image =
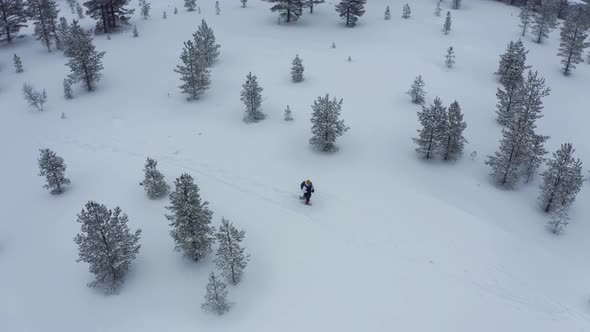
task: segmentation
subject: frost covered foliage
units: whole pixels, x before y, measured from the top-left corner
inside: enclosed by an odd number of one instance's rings
[[[21,58],[18,55],[14,54],[13,58],[13,62],[15,69],[16,73],[20,73],[24,72],[24,71]]]
[[[165,216],[170,222],[172,229],[170,232],[175,244],[175,250],[196,261],[202,260],[205,256],[211,252],[214,239],[214,229],[211,225],[212,213],[208,208],[208,202],[201,200],[198,186],[193,182],[193,178],[187,174],[182,174],[175,182],[175,190],[170,193],[170,205],[166,207],[171,213]]]
[[[569,13],[560,33],[561,41],[558,56],[562,56],[563,71],[564,75],[569,75],[570,71],[575,68],[577,64],[583,61],[583,57],[582,57],[584,50],[590,46],[590,41],[586,41],[588,34],[587,32],[590,26],[590,14],[586,13],[580,6]]]
[[[385,20],[389,20],[391,19],[391,15],[389,6],[387,6],[384,14],[384,18]]]
[[[521,6],[521,11],[519,15],[520,20],[520,24],[519,27],[523,29],[522,30],[521,35],[525,36],[529,28],[532,23],[535,13],[535,0],[528,0],[525,5]]]
[[[312,116],[311,120],[312,126],[312,137],[309,143],[321,151],[330,152],[337,151],[336,141],[338,137],[342,136],[349,128],[344,124],[344,120],[339,118],[343,101],[342,99],[338,100],[334,97],[331,101],[328,93],[323,97],[318,97],[314,102],[312,106]]]
[[[66,77],[63,81],[63,85],[64,97],[67,99],[71,99],[73,98],[73,94],[72,90],[71,83]]]
[[[74,21],[69,29],[68,36],[66,40],[64,54],[68,59],[66,64],[70,69],[70,73],[68,77],[71,82],[75,82],[82,81],[86,87],[88,91],[92,91],[96,83],[100,80],[103,67],[102,60],[106,52],[96,52],[90,33],[86,31],[79,25],[77,21]]]
[[[254,75],[250,72],[247,76],[246,82],[242,85],[243,89],[241,92],[241,101],[243,101],[245,105],[245,111],[244,122],[257,122],[263,120],[265,116],[261,109],[262,98],[262,94],[263,88],[259,86],[256,75]]]
[[[210,74],[206,62],[193,42],[190,40],[184,43],[184,47],[180,56],[181,62],[174,71],[180,75],[180,78],[183,84],[179,86],[182,92],[189,95],[189,100],[193,100],[197,99],[209,88],[210,82]]]
[[[445,56],[445,64],[447,68],[452,68],[455,62],[455,53],[453,48],[452,46],[447,49],[447,52]]]
[[[127,25],[130,19],[130,15],[134,13],[134,9],[128,9],[127,7],[129,4],[130,0],[111,0],[107,1],[103,0],[88,0],[83,4],[87,9],[87,13],[89,16],[97,21],[96,26],[96,30],[101,31],[105,34],[111,33],[118,29],[122,25]]]
[[[447,117],[446,108],[444,107],[440,98],[436,97],[433,104],[429,107],[422,107],[422,111],[418,113],[418,118],[422,128],[418,129],[418,137],[412,140],[418,145],[417,152],[423,155],[425,159],[429,159],[433,158],[435,154],[441,151],[443,142],[445,138],[445,133],[447,125]]]
[[[298,20],[303,13],[304,1],[302,0],[262,0],[275,5],[273,5],[270,9],[273,12],[279,12],[279,16],[286,22],[293,22]]]
[[[216,235],[217,241],[219,246],[216,254],[215,263],[222,276],[224,276],[230,283],[235,284],[239,283],[241,280],[246,266],[249,260],[249,254],[245,253],[245,250],[242,244],[245,234],[245,230],[239,230],[230,222],[226,219],[222,218],[221,225]]]
[[[187,10],[188,11],[193,11],[195,10],[197,5],[196,4],[196,0],[184,0],[184,6]]]
[[[336,10],[339,14],[340,17],[346,20],[346,27],[354,27],[357,23],[359,17],[363,15],[365,11],[364,7],[366,3],[366,0],[341,0],[341,2],[336,6]]]
[[[45,90],[41,91],[36,91],[30,83],[24,83],[23,88],[23,94],[25,99],[29,105],[35,108],[40,111],[44,111],[44,105],[47,100],[47,95]]]
[[[150,199],[155,199],[160,198],[167,194],[170,188],[168,184],[164,181],[164,176],[157,168],[157,161],[148,157],[144,169],[144,179],[142,183],[147,194]]]
[[[550,212],[563,207],[567,208],[572,205],[583,184],[584,179],[582,175],[582,161],[573,157],[575,150],[570,142],[561,145],[560,149],[553,153],[553,158],[547,162],[548,169],[542,174],[543,178],[539,200],[545,212]]]
[[[289,106],[288,104],[284,112],[284,120],[287,121],[292,121],[294,120],[292,114],[292,112]]]
[[[406,3],[403,7],[402,14],[402,18],[406,19],[410,18],[411,14],[411,9],[409,5],[409,4]]]
[[[26,23],[27,21],[27,12],[22,0],[2,0],[0,3],[0,42],[4,42],[11,43],[18,35],[21,28],[27,27]]]
[[[315,5],[321,4],[325,2],[325,0],[303,0],[304,6],[310,9],[310,14],[313,14],[313,10]]]
[[[451,30],[452,21],[450,12],[447,12],[447,13],[443,27],[442,32],[445,34],[449,34]]]
[[[151,4],[146,0],[139,0],[139,4],[141,16],[145,19],[147,19],[150,15]]]
[[[426,92],[425,94],[424,88],[425,84],[423,80],[421,75],[420,75],[415,78],[410,90],[407,92],[411,97],[412,102],[416,104],[422,104],[424,103]]]
[[[70,184],[70,180],[65,177],[66,166],[62,157],[57,156],[54,152],[47,148],[40,150],[40,156],[38,160],[39,170],[39,176],[45,176],[46,180],[46,185],[42,186],[51,191],[52,194],[58,194],[63,192],[64,186]]]
[[[543,39],[548,37],[550,32],[556,27],[557,23],[557,14],[556,5],[554,0],[540,0],[540,6],[538,6],[536,12],[533,17],[532,28],[532,32],[536,38],[535,41],[538,43],[542,43]]]
[[[226,284],[222,281],[212,272],[209,277],[209,281],[206,287],[205,301],[201,305],[202,309],[213,312],[219,315],[226,313],[230,309],[231,303],[228,302],[227,297],[228,292]]]
[[[216,41],[213,30],[209,27],[204,19],[203,19],[197,31],[193,35],[195,45],[199,54],[203,59],[207,66],[211,66],[217,59],[220,53],[220,45],[216,43]]]
[[[552,233],[558,235],[563,233],[565,229],[569,222],[568,207],[564,206],[560,206],[553,211],[550,215],[551,217],[547,224],[547,229]]]
[[[57,22],[59,10],[54,0],[27,0],[27,9],[28,17],[33,20],[34,30],[34,35],[36,39],[41,41],[46,48],[51,52],[51,47],[55,42],[58,47],[56,48],[61,48],[61,42],[57,33]]]
[[[118,207],[111,211],[104,205],[95,202],[89,201],[78,216],[78,221],[81,225],[81,232],[74,238],[79,250],[79,257],[76,262],[84,262],[90,264],[89,271],[95,275],[95,280],[89,283],[88,287],[96,287],[104,289],[107,294],[113,294],[117,293],[132,262],[136,257],[140,248],[139,240],[141,233],[140,228],[132,233],[127,226],[128,218]]]
[[[291,74],[292,80],[295,82],[299,82],[303,81],[304,76],[303,78],[304,67],[301,59],[297,54],[293,61],[292,60]]]
[[[455,101],[448,107],[447,122],[442,135],[442,149],[441,154],[444,160],[453,160],[462,155],[464,146],[467,141],[463,135],[463,131],[466,129],[467,125],[463,118],[459,102]]]
[[[516,86],[523,81],[523,74],[524,70],[529,68],[526,64],[526,59],[528,52],[525,48],[521,40],[515,41],[510,41],[507,47],[506,52],[500,55],[499,67],[495,74],[499,76],[500,81],[505,88],[510,89]]]

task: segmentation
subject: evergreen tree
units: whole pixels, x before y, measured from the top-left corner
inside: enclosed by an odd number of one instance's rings
[[[262,0],[275,5],[269,9],[273,12],[278,11],[280,17],[284,19],[286,22],[297,21],[302,14],[304,5],[304,0]]]
[[[391,15],[389,6],[387,6],[385,11],[384,18],[385,20],[389,20],[391,19]]]
[[[231,305],[227,300],[227,288],[226,284],[221,281],[212,271],[206,288],[205,302],[201,306],[203,310],[208,310],[216,313],[220,316],[229,310]]]
[[[219,3],[219,1],[216,1],[215,3],[216,15],[220,15],[221,11]]]
[[[65,78],[63,82],[64,97],[67,99],[72,99],[73,97],[71,82],[68,80],[70,79]]]
[[[495,74],[500,76],[500,82],[507,88],[511,88],[516,84],[522,82],[524,70],[529,68],[526,64],[526,57],[528,53],[520,39],[516,42],[511,41],[508,45],[506,52],[500,56],[499,68]]]
[[[213,30],[209,27],[204,19],[203,19],[197,31],[193,35],[195,45],[198,51],[203,58],[207,66],[211,66],[217,59],[220,53],[219,49],[220,45],[215,43],[216,41]]]
[[[79,257],[76,261],[90,263],[89,271],[95,275],[95,280],[89,283],[88,287],[98,287],[103,288],[107,294],[116,294],[132,262],[136,257],[141,246],[139,243],[141,232],[138,228],[133,234],[127,225],[128,218],[118,206],[113,210],[108,210],[106,206],[95,202],[89,201],[79,215],[77,220],[81,225],[81,231],[74,239],[79,249]]]
[[[164,176],[161,172],[157,170],[157,161],[151,158],[147,158],[144,170],[145,175],[142,184],[144,187],[147,194],[150,199],[157,199],[162,197],[167,194],[170,188],[168,184],[164,181]]]
[[[445,56],[445,64],[448,68],[452,68],[455,62],[455,54],[452,46],[447,49],[447,53]]]
[[[196,7],[196,0],[184,0],[184,6],[190,13],[190,11],[194,11]]]
[[[46,46],[49,52],[51,52],[51,47],[53,44],[54,40],[59,40],[59,36],[57,34],[57,20],[59,11],[57,8],[57,4],[52,0],[27,0],[27,10],[29,18],[34,21],[34,35],[37,40],[41,40],[44,46]]]
[[[205,61],[199,51],[195,46],[193,42],[190,40],[184,43],[184,47],[180,57],[182,64],[177,66],[177,67],[174,71],[181,75],[181,80],[183,83],[180,87],[183,93],[189,94],[189,100],[194,99],[198,99],[210,85],[210,74],[206,66]]]
[[[166,11],[164,11],[162,17],[163,19],[167,19],[167,15]]]
[[[292,62],[291,73],[292,80],[295,82],[299,82],[303,81],[304,77],[303,78],[304,67],[300,58],[297,53],[296,58],[294,58]]]
[[[578,159],[574,159],[573,154],[575,150],[570,142],[561,145],[560,149],[553,153],[553,158],[547,162],[548,169],[542,173],[543,179],[539,200],[545,212],[551,212],[561,207],[567,208],[573,204],[577,195],[581,189],[584,180],[582,174],[582,162]]]
[[[259,86],[257,81],[257,77],[250,72],[247,76],[246,82],[242,85],[243,89],[241,92],[241,101],[243,101],[246,107],[244,121],[247,122],[257,122],[265,118],[265,114],[261,110],[262,94],[263,88]]]
[[[548,151],[544,148],[544,144],[549,138],[549,136],[546,136],[534,134],[531,143],[530,148],[526,156],[524,172],[525,179],[525,183],[527,183],[536,175],[537,171],[540,166],[545,160],[544,155],[546,155]]]
[[[77,21],[74,21],[69,29],[68,37],[65,44],[64,55],[69,59],[66,65],[70,67],[71,74],[67,78],[72,82],[84,81],[83,82],[89,92],[94,89],[95,83],[99,81],[102,76],[100,72],[103,69],[102,60],[106,52],[96,52],[90,33],[86,31],[79,25]]]
[[[333,152],[338,150],[336,143],[337,138],[345,133],[350,128],[345,125],[343,120],[339,119],[343,100],[334,98],[331,101],[328,93],[323,97],[318,97],[312,106],[312,115],[311,120],[312,126],[311,130],[313,135],[309,142],[318,149],[325,152]]]
[[[289,106],[287,104],[287,106],[284,113],[284,120],[287,121],[292,121],[294,120],[292,116],[292,112]]]
[[[222,218],[222,223],[216,235],[217,241],[219,245],[216,255],[215,263],[222,276],[223,276],[231,283],[235,285],[241,281],[243,274],[243,272],[249,260],[249,254],[247,254],[241,244],[245,235],[245,231],[236,229],[234,225],[224,218]]]
[[[545,79],[539,76],[537,71],[529,71],[527,77],[527,78],[520,87],[520,91],[518,93],[522,98],[522,111],[526,125],[527,130],[533,131],[536,128],[535,121],[542,116],[541,112],[543,108],[542,98],[549,95],[551,90],[545,87]]]
[[[434,14],[435,16],[439,17],[441,13],[441,9],[442,10],[440,6],[441,0],[439,0],[437,3],[437,5],[435,9]]]
[[[544,38],[548,37],[549,32],[555,28],[557,24],[557,18],[555,4],[553,0],[541,0],[541,5],[537,8],[537,12],[534,16],[533,21],[532,31],[536,38],[536,43],[541,43]]]
[[[563,71],[565,75],[569,74],[570,70],[575,68],[577,64],[583,61],[582,56],[584,49],[590,46],[590,41],[586,41],[588,35],[587,31],[590,26],[590,17],[584,11],[581,6],[571,11],[568,15],[560,33],[561,39],[559,51],[557,55],[562,57],[561,63],[564,65]]]
[[[526,5],[525,5],[521,7],[521,11],[519,15],[520,21],[520,25],[518,26],[522,28],[522,36],[525,36],[534,18],[535,14],[535,0],[527,0]]]
[[[40,150],[40,158],[38,159],[38,163],[40,171],[39,176],[45,176],[47,184],[43,186],[45,188],[51,191],[52,194],[58,194],[63,192],[63,186],[70,184],[70,180],[65,177],[66,166],[62,157],[57,156],[54,152],[47,148]]]
[[[22,63],[21,58],[15,54],[14,54],[13,58],[13,62],[15,67],[16,73],[20,73],[24,72],[23,66]]]
[[[85,18],[84,14],[84,10],[82,6],[78,3],[76,3],[76,12],[79,20],[83,19]]]
[[[58,38],[56,40],[56,45],[58,49],[64,49],[67,43],[67,39],[69,35],[69,25],[65,17],[59,17],[59,22],[56,28],[56,33]]]
[[[202,202],[199,193],[199,189],[197,185],[193,183],[193,178],[187,174],[182,174],[175,182],[175,191],[170,194],[170,206],[165,207],[172,213],[166,216],[172,228],[170,233],[175,243],[175,251],[181,252],[186,256],[198,261],[202,260],[211,250],[214,240],[214,229],[211,225],[212,212],[208,208],[208,202]]]
[[[459,103],[456,101],[449,106],[447,119],[448,121],[443,134],[443,141],[442,152],[444,160],[451,160],[455,159],[462,154],[464,145],[468,141],[463,137],[463,132],[467,125],[463,120],[463,115]]]
[[[313,9],[315,5],[321,4],[325,2],[325,0],[304,0],[304,7],[308,7],[310,10],[310,14],[313,14]]]
[[[133,32],[133,37],[139,37],[139,33],[136,25],[134,25]]]
[[[176,6],[174,9],[174,15],[177,15],[178,14],[178,10]]]
[[[341,2],[336,6],[336,10],[339,14],[339,16],[346,20],[346,27],[354,27],[358,21],[358,17],[362,16],[365,12],[364,5],[366,4],[366,0],[341,0]]]
[[[496,114],[498,115],[496,119],[498,123],[506,127],[510,122],[514,113],[521,109],[523,100],[520,94],[522,83],[521,81],[511,83],[507,88],[498,88],[496,95],[498,99]]]
[[[245,8],[248,0],[240,0],[242,4],[242,8]]]
[[[40,111],[44,111],[44,105],[47,100],[47,95],[45,90],[41,91],[36,91],[31,84],[25,83],[23,86],[23,91],[24,97],[30,106],[34,107]]]
[[[139,0],[139,4],[141,16],[145,19],[147,19],[150,15],[151,4],[146,0]]]
[[[444,34],[448,34],[451,30],[451,23],[452,25],[451,15],[450,11],[448,11],[446,16],[442,31],[443,31]]]
[[[492,176],[495,182],[504,187],[509,188],[513,188],[520,178],[519,167],[524,163],[528,140],[528,135],[524,131],[520,131],[523,122],[517,118],[513,118],[506,128],[502,129],[502,136],[499,149],[493,156],[488,156],[486,163],[492,167]]]
[[[452,3],[452,8],[456,10],[460,9],[461,5],[461,0],[453,0]]]
[[[568,207],[564,206],[559,206],[550,214],[551,218],[547,224],[547,229],[552,233],[558,235],[563,233],[565,228],[569,223]]]
[[[423,104],[424,102],[425,97],[426,93],[424,92],[424,88],[425,84],[423,80],[421,75],[420,75],[415,78],[410,90],[407,92],[411,97],[413,103],[418,104]]]
[[[17,36],[21,28],[27,27],[26,22],[27,18],[25,7],[22,0],[0,0],[0,42],[7,41],[5,42],[11,43],[13,39]]]
[[[434,157],[434,154],[441,150],[447,129],[448,125],[448,116],[440,98],[436,97],[433,104],[428,108],[423,106],[422,112],[418,112],[418,118],[422,126],[422,128],[418,130],[418,138],[413,138],[413,140],[419,147],[415,150],[424,155],[425,159],[430,159]]]
[[[409,5],[409,4],[406,3],[403,7],[403,9],[402,18],[406,19],[410,18],[411,14],[411,9]]]
[[[134,13],[134,9],[129,9],[125,6],[128,6],[130,0],[89,0],[84,3],[84,5],[87,9],[87,14],[93,19],[97,20],[96,29],[106,34],[113,32],[122,25],[127,25],[130,19],[130,15]]]

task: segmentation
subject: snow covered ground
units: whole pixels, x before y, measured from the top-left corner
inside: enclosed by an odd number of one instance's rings
[[[412,19],[401,19],[402,1],[371,0],[357,28],[345,28],[334,10],[334,2],[318,6],[294,25],[279,25],[265,2],[251,0],[244,9],[238,1],[221,1],[222,16],[215,16],[213,1],[201,1],[202,14],[184,12],[181,1],[152,1],[152,18],[145,20],[133,16],[141,37],[132,39],[131,31],[94,38],[98,50],[105,50],[103,78],[93,94],[75,86],[75,99],[67,102],[62,96],[62,80],[68,72],[60,52],[48,54],[40,43],[27,36],[11,46],[0,45],[0,141],[2,182],[0,232],[0,330],[8,332],[33,331],[449,331],[458,332],[537,331],[590,331],[589,249],[590,213],[588,190],[583,190],[571,211],[572,220],[564,236],[554,237],[543,228],[547,218],[536,205],[538,182],[511,191],[500,190],[491,184],[484,158],[496,150],[501,129],[494,121],[497,62],[507,43],[518,38],[518,9],[488,0],[465,1],[462,10],[454,11],[452,33],[446,37],[440,32],[449,1],[443,2],[443,16],[434,17],[435,1],[411,1]],[[196,264],[175,253],[164,213],[169,200],[150,201],[139,184],[146,156],[156,158],[169,183],[184,171],[194,176],[204,198],[210,202],[216,224],[224,216],[246,230],[246,246],[252,257],[244,282],[229,289],[234,308],[221,318],[200,310],[208,273],[215,267],[211,261]],[[131,229],[142,228],[141,251],[119,296],[107,296],[85,286],[92,278],[85,263],[75,263],[77,252],[73,238],[80,229],[75,216],[89,199],[114,207],[118,204],[129,217]],[[552,136],[546,147],[553,152],[560,143],[572,140],[580,158],[590,164],[586,94],[590,80],[590,65],[582,62],[569,78],[560,74],[558,30],[541,46],[524,37],[529,63],[545,77],[553,93],[545,99],[544,117],[539,122],[539,133]],[[456,163],[426,162],[415,154],[412,140],[418,127],[416,110],[405,93],[416,75],[424,75],[429,102],[439,95],[447,105],[455,99],[461,103],[468,124],[466,156]],[[178,76],[174,71],[184,41],[190,39],[202,17],[208,21],[222,47],[220,61],[212,68],[212,86],[199,101],[187,102],[180,93]],[[308,146],[312,100],[326,93],[344,99],[342,117],[351,128],[339,141],[340,152],[328,155],[315,152]],[[43,189],[36,162],[41,147],[50,147],[65,159],[72,184],[64,194],[55,197]],[[266,121],[244,125],[239,92],[249,70],[257,75],[264,90]],[[24,81],[48,90],[49,102],[42,114],[26,106],[20,92]],[[299,183],[309,177],[318,190],[310,208],[297,201]],[[289,64],[297,52],[305,64],[305,81],[296,85],[290,81]],[[447,47],[454,46],[458,61],[452,70],[443,65]],[[26,71],[17,75],[12,69],[12,53],[20,54]],[[282,119],[285,106],[290,105],[296,121],[286,124]],[[392,20],[382,20],[386,4],[391,6]],[[468,158],[471,151],[479,152],[475,161]],[[87,18],[81,24],[90,27],[94,22]],[[160,18],[165,9],[169,19]]]

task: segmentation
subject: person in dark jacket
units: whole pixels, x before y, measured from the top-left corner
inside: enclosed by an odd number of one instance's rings
[[[313,192],[314,194],[314,188],[312,183],[309,179],[307,180],[302,182],[300,186],[301,189],[303,193],[303,195],[300,199],[305,199],[305,204],[309,205],[310,203],[310,199]]]

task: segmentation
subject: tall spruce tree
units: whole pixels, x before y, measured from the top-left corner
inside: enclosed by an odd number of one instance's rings
[[[436,97],[433,104],[429,107],[423,107],[421,112],[418,112],[418,118],[422,128],[417,130],[418,134],[419,134],[417,138],[413,138],[413,141],[418,145],[417,152],[424,155],[425,159],[430,159],[441,150],[443,146],[448,125],[448,116],[440,98]]]
[[[570,142],[561,145],[560,149],[553,153],[553,158],[547,162],[548,169],[543,172],[543,183],[541,186],[541,192],[539,199],[542,207],[545,212],[551,212],[560,207],[567,208],[573,204],[577,195],[581,189],[584,179],[582,175],[582,161],[573,157],[575,150]]]
[[[313,14],[313,10],[315,5],[321,4],[325,2],[325,0],[304,0],[304,7],[306,7],[310,9],[310,14]]]
[[[211,252],[214,239],[214,234],[215,230],[211,224],[212,213],[208,207],[208,202],[201,200],[198,186],[193,182],[193,178],[187,174],[183,174],[175,180],[175,190],[170,193],[170,206],[165,207],[172,213],[165,216],[169,221],[172,228],[170,232],[175,244],[175,251],[181,252],[186,256],[196,261],[202,260],[205,256]]]
[[[221,226],[216,234],[217,241],[219,245],[216,255],[215,263],[222,276],[223,276],[231,283],[235,285],[241,281],[245,268],[249,260],[249,254],[245,253],[245,250],[242,245],[242,242],[245,236],[245,231],[236,229],[234,225],[226,219],[222,218]]]
[[[365,11],[364,7],[366,3],[366,0],[341,0],[341,2],[336,6],[336,10],[339,14],[340,17],[346,20],[346,27],[354,27],[357,23],[359,17],[363,15]]]
[[[145,164],[144,169],[144,179],[142,183],[147,194],[150,199],[157,199],[162,197],[167,194],[170,188],[168,184],[164,181],[164,176],[157,168],[157,161],[148,157]]]
[[[189,95],[188,100],[196,100],[207,90],[210,84],[210,74],[205,61],[202,55],[193,42],[190,40],[184,43],[184,47],[180,57],[182,64],[178,65],[174,71],[181,75],[181,80],[183,84],[179,86],[181,88],[182,92]]]
[[[266,115],[261,111],[262,95],[263,88],[259,86],[256,75],[254,75],[250,72],[247,76],[246,82],[242,85],[243,89],[241,92],[241,100],[245,105],[245,111],[244,122],[257,122],[264,119]]]
[[[463,132],[467,126],[466,122],[463,119],[460,106],[458,102],[454,101],[448,108],[447,122],[443,132],[442,143],[442,155],[444,160],[453,160],[462,155],[464,145],[468,141],[463,137]]]
[[[34,23],[34,35],[36,39],[41,41],[46,48],[51,52],[51,47],[55,41],[60,39],[57,33],[57,20],[59,11],[57,8],[57,4],[52,0],[27,0],[27,10],[28,16]]]
[[[39,176],[45,176],[47,184],[43,187],[50,190],[52,194],[58,194],[63,192],[63,186],[70,184],[70,180],[65,177],[66,166],[62,157],[57,156],[51,149],[40,149],[40,158],[38,159],[38,163],[40,171]]]
[[[540,166],[545,160],[544,156],[547,154],[547,150],[544,148],[544,144],[549,138],[549,136],[546,136],[534,134],[532,139],[528,153],[527,153],[523,171],[525,178],[525,183],[528,183],[536,175],[537,171]]]
[[[150,15],[151,4],[146,0],[139,0],[139,4],[141,16],[145,19],[147,19]]]
[[[391,19],[391,15],[389,6],[387,6],[384,14],[384,18],[385,20],[389,20]]]
[[[303,78],[304,67],[301,59],[297,54],[295,58],[292,61],[291,73],[291,77],[294,82],[299,82],[303,81],[304,77]]]
[[[67,43],[67,39],[69,34],[69,29],[70,27],[65,17],[59,17],[59,22],[56,28],[56,32],[58,39],[56,39],[56,46],[60,49],[65,49]]]
[[[523,74],[524,70],[530,68],[526,64],[526,57],[528,53],[521,40],[515,41],[510,41],[504,54],[500,55],[499,67],[495,74],[499,76],[500,82],[507,88],[509,88],[523,80]]]
[[[426,92],[425,94],[424,88],[425,84],[423,80],[421,75],[418,75],[413,82],[411,89],[406,93],[411,96],[411,99],[413,103],[418,104],[422,104],[424,103]]]
[[[321,151],[328,152],[333,152],[338,150],[336,143],[337,138],[341,136],[349,129],[340,118],[340,114],[343,101],[342,99],[338,100],[334,97],[331,101],[328,93],[324,97],[320,96],[314,102],[312,106],[312,115],[311,120],[312,126],[311,130],[313,135],[310,139],[309,143]]]
[[[228,302],[227,297],[228,292],[226,284],[222,281],[212,272],[210,274],[208,283],[206,287],[205,301],[201,305],[202,309],[205,310],[211,311],[219,315],[221,315],[230,310],[231,303]]]
[[[411,9],[409,5],[409,4],[406,3],[403,7],[402,14],[402,18],[406,19],[410,18],[411,14]]]
[[[105,34],[111,33],[117,30],[120,26],[129,24],[130,15],[134,13],[134,9],[127,9],[130,0],[89,0],[84,3],[84,5],[87,9],[86,13],[93,19],[97,20],[96,29],[103,32]]]
[[[537,12],[534,16],[533,21],[532,32],[536,37],[535,41],[541,44],[544,38],[548,37],[549,32],[555,28],[557,24],[557,16],[556,11],[555,4],[554,0],[541,0],[540,4],[537,8]]]
[[[498,123],[506,127],[510,122],[514,114],[519,110],[522,105],[523,100],[520,94],[522,83],[522,81],[516,81],[504,88],[498,88],[496,95],[498,99],[497,108],[496,112],[497,116],[496,119]]]
[[[583,7],[578,7],[569,13],[560,33],[561,39],[559,51],[557,55],[562,57],[563,71],[564,75],[569,75],[570,71],[575,68],[577,64],[583,61],[582,54],[583,56],[584,49],[590,47],[590,41],[586,41],[588,35],[587,31],[590,26],[590,15],[586,13]]]
[[[68,59],[67,65],[70,69],[71,73],[68,75],[68,79],[72,82],[82,81],[86,87],[88,91],[92,91],[95,85],[100,79],[102,75],[100,72],[103,69],[102,60],[106,52],[96,52],[91,35],[80,26],[77,21],[74,21],[69,29],[68,36],[66,40],[64,54]]]
[[[184,7],[190,12],[195,10],[197,6],[196,4],[196,0],[184,0]]]
[[[95,280],[89,283],[88,287],[99,287],[104,289],[107,294],[113,294],[117,293],[132,262],[136,257],[141,246],[139,243],[141,232],[140,228],[132,233],[127,225],[128,217],[117,207],[111,211],[106,206],[90,200],[79,214],[77,220],[81,225],[81,232],[74,238],[79,250],[79,257],[76,261],[90,264],[89,271],[95,275]]]
[[[213,30],[209,27],[204,19],[203,19],[197,31],[193,35],[194,40],[197,50],[202,57],[205,62],[206,66],[211,66],[217,59],[220,53],[220,45],[216,43],[215,36]]]
[[[27,19],[26,10],[22,0],[0,0],[0,42],[5,42],[11,43],[14,38],[16,38],[21,28],[27,27],[26,23]]]
[[[262,0],[274,4],[270,9],[273,12],[279,12],[279,16],[287,22],[294,22],[298,20],[302,14],[304,5],[305,5],[304,0]]]
[[[450,33],[452,24],[451,14],[450,11],[448,11],[444,22],[442,31],[445,35]]]
[[[525,36],[534,18],[536,8],[535,7],[535,0],[527,0],[526,4],[525,5],[521,7],[521,11],[519,15],[520,21],[519,27],[522,28],[522,33],[521,31],[522,36]]]

